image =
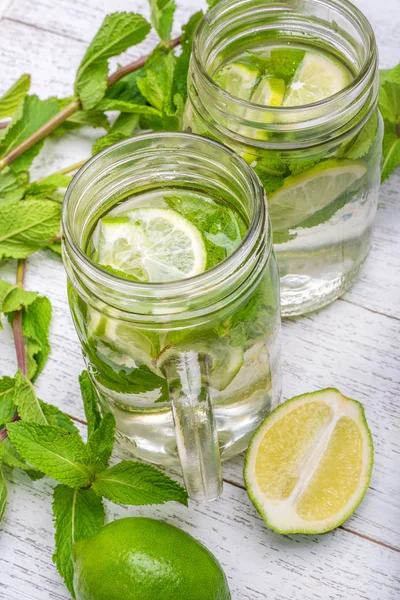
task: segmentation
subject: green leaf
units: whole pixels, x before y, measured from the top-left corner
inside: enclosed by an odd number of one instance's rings
[[[100,110],[95,110],[83,111],[78,111],[68,119],[68,123],[75,124],[81,126],[88,126],[96,128],[103,128],[108,131],[110,127],[110,124],[106,115]]]
[[[0,313],[8,314],[17,311],[21,310],[22,307],[27,307],[34,302],[37,296],[37,292],[29,292],[22,289],[16,285],[0,279]],[[0,329],[2,329],[2,324],[0,318]]]
[[[11,421],[15,413],[16,409],[13,399],[15,384],[15,379],[5,376],[0,378],[0,426],[2,427],[6,424]]]
[[[128,137],[132,135],[138,124],[139,120],[139,114],[125,113],[122,112],[117,118],[113,124],[111,128],[110,133],[114,133],[118,132],[123,134]]]
[[[100,29],[89,46],[78,70],[75,85],[75,92],[80,99],[84,109],[93,109],[104,96],[107,88],[108,64],[108,59],[125,51],[130,47],[141,42],[148,34],[150,26],[141,15],[132,13],[114,13],[106,16]]]
[[[1,467],[0,470],[0,521],[2,520],[5,511],[7,499],[7,491],[6,484],[3,473]]]
[[[30,184],[26,191],[26,195],[31,199],[42,199],[46,198],[48,194],[59,189],[63,189],[67,188],[71,181],[73,177],[58,173],[55,173],[39,181],[35,181]]]
[[[383,156],[381,182],[382,182],[389,177],[389,176],[400,163],[400,127],[388,121],[385,121],[385,125],[383,143]]]
[[[31,423],[19,422],[7,425],[8,434],[12,442],[23,459],[47,475],[71,487],[85,487],[90,484],[91,474],[84,464],[87,459],[87,453],[86,448],[79,436],[70,434],[59,428]]]
[[[162,41],[166,42],[170,40],[174,16],[176,5],[174,0],[149,0],[151,11],[151,22]]]
[[[379,124],[379,117],[378,112],[376,109],[367,122],[362,128],[360,132],[356,137],[352,139],[350,143],[341,148],[337,155],[340,157],[346,157],[355,160],[364,157],[370,150],[376,137]]]
[[[26,351],[28,362],[28,375],[31,380],[35,381],[44,368],[51,349],[48,339],[52,312],[52,307],[50,301],[45,297],[39,295],[35,300],[28,308],[24,308],[22,315],[22,332],[24,336]]]
[[[163,48],[156,48],[146,62],[141,74],[137,78],[137,84],[141,93],[151,105],[160,111],[163,111],[172,102],[173,86],[175,63],[175,56],[170,50]]]
[[[88,430],[88,437],[91,437],[99,427],[102,419],[98,408],[96,392],[87,371],[83,371],[79,377],[79,382],[87,424]]]
[[[105,98],[98,105],[102,110],[107,111],[119,111],[127,113],[139,114],[158,115],[161,113],[158,110],[150,106],[139,104],[134,103],[117,99]]]
[[[54,427],[59,427],[65,431],[72,434],[76,435],[80,435],[79,431],[70,417],[63,412],[55,406],[51,405],[39,400],[40,406],[43,412],[48,424]]]
[[[15,376],[15,383],[13,401],[17,408],[18,414],[21,420],[31,423],[48,425],[48,423],[39,401],[36,396],[33,386],[29,379],[23,375],[19,370]]]
[[[115,418],[111,413],[107,413],[102,420],[100,425],[95,432],[89,435],[87,446],[89,457],[88,465],[96,472],[102,471],[108,467],[114,444],[115,428]]]
[[[13,172],[11,168],[7,167],[0,172],[0,205],[4,205],[7,203],[14,203],[22,199],[24,196],[29,179],[29,175],[25,170],[18,173]]]
[[[74,543],[97,533],[104,524],[105,515],[102,500],[91,490],[85,490],[71,489],[64,485],[58,485],[54,490],[52,507],[55,525],[55,552],[53,556],[53,560],[71,595],[75,598],[73,583],[74,573],[72,558],[72,552]]]
[[[187,506],[187,495],[186,490],[175,481],[168,477],[156,468],[152,466],[137,462],[123,461],[101,473],[97,474],[93,484],[93,488],[96,493],[116,503],[133,505],[156,504],[162,504],[169,501],[177,501]]]
[[[17,109],[21,104],[29,90],[31,80],[30,75],[24,74],[12,86],[0,99],[0,119],[3,119],[7,117],[12,117]]]
[[[11,441],[8,437],[2,441],[1,446],[4,452],[3,459],[4,464],[11,468],[17,468],[26,472],[29,477],[33,480],[37,480],[45,476],[44,474],[28,465],[22,458],[18,453]]]
[[[59,112],[59,105],[56,98],[50,98],[45,100],[41,100],[35,95],[25,97],[22,114],[21,118],[10,126],[5,137],[1,140],[0,149],[0,157],[4,157],[25,140],[33,134]],[[13,162],[13,171],[18,172],[28,170],[33,160],[40,150],[44,142],[40,141]]]
[[[200,11],[191,16],[187,24],[183,26],[182,31],[181,54],[177,57],[174,78],[174,88],[181,96],[184,102],[187,100],[187,82],[189,66],[194,34],[199,23],[204,16],[202,11]]]
[[[51,201],[40,200],[36,201],[26,201],[18,203],[18,210],[16,210],[14,205],[0,206],[0,260],[7,258],[25,258],[32,253],[46,246],[56,237],[60,230],[61,205]]]
[[[94,155],[117,143],[121,141],[129,138],[130,136],[120,131],[115,131],[110,133],[105,136],[98,138],[94,143],[92,147],[92,155]]]

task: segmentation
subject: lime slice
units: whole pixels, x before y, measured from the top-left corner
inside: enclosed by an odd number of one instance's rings
[[[107,217],[100,220],[100,232],[97,253],[99,263],[125,273],[142,282],[165,282],[185,279],[204,272],[207,259],[206,250],[202,236],[197,228],[185,218],[173,210],[160,208],[137,208],[117,217]]]
[[[263,77],[255,88],[251,96],[250,101],[254,104],[265,106],[280,106],[282,103],[286,88],[284,80],[272,77]]]
[[[287,177],[282,187],[268,197],[269,213],[274,231],[281,231],[291,229],[330,204],[347,190],[367,172],[366,163],[353,161],[330,159],[297,175]]]
[[[351,79],[350,73],[339,63],[325,56],[307,51],[294,76],[283,101],[283,106],[301,106],[317,102],[335,94],[342,90],[350,83]]]
[[[254,65],[242,63],[231,63],[219,70],[214,77],[215,82],[223,89],[235,97],[245,100],[249,100],[252,93],[253,89],[257,82],[259,77],[259,69]]]
[[[281,533],[321,533],[329,531],[343,523],[355,510],[362,500],[369,485],[373,462],[373,443],[361,404],[345,397],[334,388],[298,396],[281,405],[271,413],[258,429],[253,437],[247,452],[244,476],[249,496],[269,527]]]
[[[195,352],[200,356],[204,356],[210,359],[210,386],[220,391],[225,389],[235,377],[241,369],[243,362],[243,349],[240,347],[233,347],[226,338],[209,337],[211,338],[197,339],[177,344],[169,348],[162,353],[157,365],[161,370],[167,361],[179,359],[180,352]]]

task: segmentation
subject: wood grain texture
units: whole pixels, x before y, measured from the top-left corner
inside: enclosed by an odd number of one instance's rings
[[[351,598],[373,600],[397,600],[400,596],[400,408],[398,400],[400,389],[399,349],[400,343],[400,245],[398,233],[400,173],[396,172],[382,187],[373,247],[359,280],[344,298],[317,314],[283,324],[284,399],[303,392],[334,385],[344,393],[363,401],[375,441],[376,458],[371,488],[357,514],[345,524],[346,528],[320,537],[281,537],[266,529],[243,489],[243,457],[224,464],[225,483],[224,494],[218,502],[186,509],[175,505],[137,510],[109,505],[109,518],[140,514],[161,518],[180,526],[200,539],[215,553],[227,572],[234,600],[347,600]],[[11,0],[0,0],[0,94],[25,71],[33,75],[32,90],[42,96],[71,94],[76,69],[87,45],[107,12],[130,10],[147,13],[147,2],[139,0],[87,0],[83,3],[76,0]],[[9,503],[0,534],[0,600],[32,600],[69,599],[68,594],[51,562],[53,549],[50,493],[53,485],[47,480],[32,483],[23,473],[9,472]],[[84,417],[76,378],[84,366],[66,301],[65,276],[59,259],[40,252],[28,260],[27,287],[50,296],[54,312],[51,333],[52,353],[47,367],[36,385],[39,396],[79,418]],[[386,0],[384,5],[373,0],[358,0],[356,4],[366,12],[376,30],[382,66],[388,67],[400,62],[400,6],[398,0]],[[44,151],[34,165],[34,176],[47,174],[90,155],[92,140],[102,132],[85,130],[57,140],[47,141]],[[0,374],[13,375],[16,365],[10,329],[0,333]],[[175,32],[202,4],[181,0]],[[147,41],[119,60],[126,62],[150,50],[157,40],[153,33]],[[0,267],[0,278],[15,279],[15,262]]]

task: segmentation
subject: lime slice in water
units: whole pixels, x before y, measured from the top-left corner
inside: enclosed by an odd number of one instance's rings
[[[251,96],[250,101],[255,104],[266,106],[281,106],[285,91],[285,84],[284,80],[272,77],[267,77],[263,77],[255,88]]]
[[[283,106],[300,106],[314,103],[333,95],[337,93],[347,86],[351,80],[349,72],[338,62],[332,60],[325,56],[313,53],[307,52],[299,66],[294,76],[283,101]]]
[[[281,533],[323,533],[340,525],[353,513],[362,500],[369,485],[373,462],[373,443],[361,404],[344,396],[336,389],[327,389],[296,397],[275,409],[260,426],[253,437],[247,452],[244,474],[247,490],[251,499],[269,527]]]
[[[137,208],[119,216],[102,218],[100,222],[100,231],[97,254],[99,264],[110,267],[131,276],[141,282],[164,282],[182,280],[204,272],[206,267],[207,255],[203,239],[198,229],[185,218],[173,210],[160,208]]]
[[[259,69],[254,65],[242,63],[231,63],[220,69],[214,77],[215,82],[223,89],[235,97],[245,100],[249,100],[252,93],[253,89],[257,82],[259,77]]]
[[[269,212],[274,231],[283,231],[293,228],[317,212],[330,204],[347,190],[367,172],[367,166],[361,162],[342,160],[330,159],[297,175],[287,177],[282,187],[268,197]]]

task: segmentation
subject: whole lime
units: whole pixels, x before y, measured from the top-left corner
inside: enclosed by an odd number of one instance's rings
[[[77,600],[160,600],[227,600],[231,598],[225,574],[215,557],[201,544],[188,534],[175,527],[160,521],[147,518],[136,517],[117,520],[105,526],[94,536],[77,542],[74,547],[74,565],[75,569],[74,586]]]

